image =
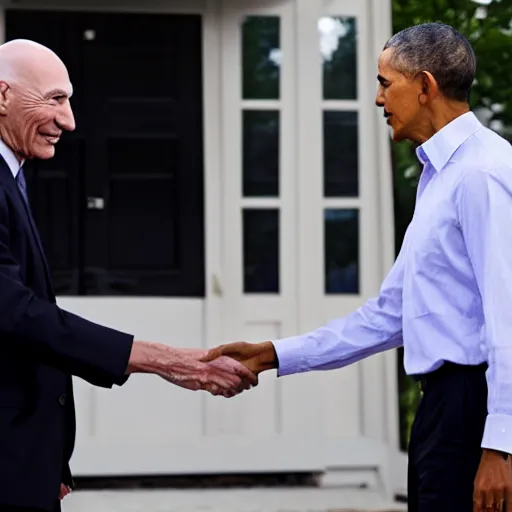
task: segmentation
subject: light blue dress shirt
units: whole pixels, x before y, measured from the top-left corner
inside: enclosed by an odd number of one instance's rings
[[[415,212],[404,238],[400,253],[381,287],[380,294],[349,315],[332,321],[325,326],[303,335],[274,341],[279,361],[279,375],[340,368],[382,351],[403,345],[405,370],[409,374],[423,374],[433,371],[446,361],[467,365],[476,365],[488,361],[488,415],[481,447],[512,453],[512,148],[507,141],[482,125],[473,113],[469,112],[455,119],[417,149],[417,156],[424,165],[418,188]]]

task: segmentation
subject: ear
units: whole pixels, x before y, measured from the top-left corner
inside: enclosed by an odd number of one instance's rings
[[[419,75],[420,85],[421,89],[419,99],[421,104],[425,104],[429,100],[438,95],[439,89],[437,82],[431,73],[427,71],[422,71]]]
[[[10,88],[8,84],[4,81],[0,81],[0,116],[4,116],[7,115],[8,108],[10,103]]]

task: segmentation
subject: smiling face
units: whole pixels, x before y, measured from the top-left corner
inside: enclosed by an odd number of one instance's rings
[[[28,45],[23,56],[12,55],[13,51],[4,58],[0,50],[0,63],[3,63],[7,78],[1,76],[2,68],[0,64],[0,136],[16,155],[19,160],[35,158],[46,159],[53,158],[55,151],[55,145],[64,131],[71,131],[75,129],[75,122],[69,100],[72,93],[72,88],[66,68],[56,55],[42,47]]]
[[[393,128],[393,140],[397,142],[402,140],[409,139],[417,142],[420,133],[425,123],[425,105],[427,98],[425,93],[423,77],[409,78],[394,68],[392,63],[393,49],[389,48],[383,51],[379,59],[378,70],[378,78],[379,84],[376,99],[376,105],[383,108],[387,123]]]

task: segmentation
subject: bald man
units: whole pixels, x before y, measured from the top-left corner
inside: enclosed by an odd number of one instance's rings
[[[95,324],[59,308],[56,304],[49,271],[27,197],[22,165],[28,158],[48,159],[54,156],[55,147],[64,131],[74,131],[75,123],[69,100],[73,92],[66,67],[52,51],[31,41],[17,40],[0,46],[0,359],[2,366],[0,373],[0,511],[27,510],[60,511],[60,501],[73,486],[69,463],[75,441],[75,416],[71,376],[76,375],[94,385],[106,388],[123,385],[131,373],[153,373],[174,384],[190,390],[204,390],[217,395],[232,396],[257,383],[257,378],[240,363],[225,358],[212,364],[200,362],[206,350],[179,349],[156,343],[135,341],[132,335]]]

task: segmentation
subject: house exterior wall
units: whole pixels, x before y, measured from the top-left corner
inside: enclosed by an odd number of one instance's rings
[[[394,260],[392,190],[388,131],[374,104],[377,57],[391,30],[391,0],[120,0],[25,0],[3,1],[0,16],[0,38],[3,30],[2,15],[9,8],[94,10],[136,12],[197,13],[203,17],[206,289],[205,299],[60,297],[61,306],[96,321],[135,333],[139,339],[164,340],[173,346],[214,346],[227,340],[243,339],[251,341],[289,336],[318,327],[331,319],[351,312],[379,290],[382,279]],[[305,471],[325,473],[324,484],[354,483],[382,487],[391,492],[405,485],[404,458],[398,451],[398,402],[395,353],[385,353],[337,371],[278,378],[273,373],[263,374],[258,388],[229,401],[172,388],[154,378],[134,377],[123,388],[110,391],[95,389],[76,378],[78,434],[73,464],[75,475]],[[243,51],[245,26],[262,19],[277,19],[279,46],[274,54],[279,75],[278,90],[259,97],[245,95]],[[244,152],[251,142],[251,113],[254,119],[268,119],[262,129],[270,130],[269,119],[278,119],[278,131],[270,134],[277,143],[278,191],[261,195],[244,193]],[[266,233],[274,233],[277,218],[278,287],[247,293],[245,243],[252,233],[244,233],[244,214],[254,212],[251,227],[269,221]],[[357,290],[326,292],[326,237],[343,232],[341,220],[357,215]],[[324,158],[330,119],[335,121],[342,134],[356,135],[357,192],[325,193]],[[351,92],[324,92],[325,64],[343,41],[344,27],[356,23],[355,80],[345,75]],[[329,218],[336,229],[329,232]],[[347,265],[339,269],[349,276]],[[349,128],[338,120],[348,119]]]

